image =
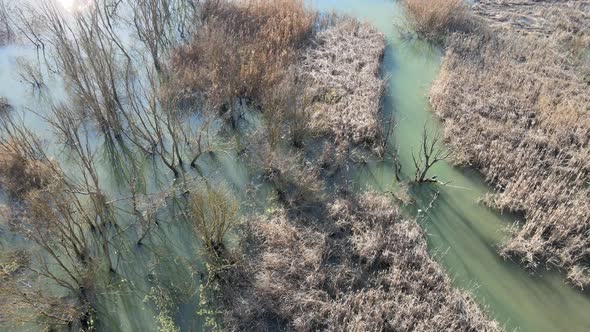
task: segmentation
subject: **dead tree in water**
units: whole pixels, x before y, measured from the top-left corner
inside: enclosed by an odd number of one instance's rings
[[[428,172],[435,164],[448,158],[450,154],[444,147],[442,143],[442,135],[438,130],[431,137],[426,125],[424,125],[422,136],[421,140],[422,140],[421,148],[417,156],[413,151],[412,154],[412,159],[416,169],[415,178],[415,182],[419,183],[432,182],[437,182],[436,176],[427,177]]]

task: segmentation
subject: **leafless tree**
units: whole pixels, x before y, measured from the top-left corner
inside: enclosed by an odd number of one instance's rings
[[[442,135],[438,130],[433,134],[429,132],[426,123],[423,128],[420,151],[416,154],[412,151],[412,159],[416,169],[415,176],[415,181],[418,183],[433,182],[437,182],[436,176],[427,177],[429,171],[435,164],[448,158],[451,153],[443,147]]]

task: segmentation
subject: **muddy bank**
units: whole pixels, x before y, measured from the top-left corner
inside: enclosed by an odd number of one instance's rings
[[[434,83],[430,92],[430,101],[435,112],[443,120],[446,136],[457,164],[473,166],[480,170],[497,191],[484,200],[491,205],[502,210],[524,213],[520,225],[511,228],[511,237],[501,248],[502,253],[522,262],[529,267],[552,266],[566,269],[569,281],[580,287],[587,287],[590,282],[587,263],[590,258],[590,243],[587,236],[590,224],[590,166],[588,162],[590,154],[590,86],[588,80],[590,62],[585,51],[590,44],[589,36],[588,1],[545,2],[524,1],[482,1],[473,7],[474,18],[482,21],[480,28],[469,34],[457,33],[449,36],[439,78]]]

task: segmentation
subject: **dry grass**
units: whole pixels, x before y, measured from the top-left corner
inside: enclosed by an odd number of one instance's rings
[[[385,46],[383,35],[370,26],[351,19],[340,19],[334,26],[320,32],[312,39],[312,45],[303,51],[301,62],[298,67],[299,76],[308,86],[307,93],[312,101],[310,125],[312,130],[320,134],[334,135],[336,142],[373,145],[380,137],[380,130],[378,113],[380,109],[380,102],[384,86],[383,80],[379,76],[379,69]]]
[[[44,161],[32,159],[22,150],[23,147],[15,141],[9,141],[5,143],[0,143],[0,187],[13,198],[23,198],[30,191],[43,188],[53,180],[54,174],[52,167],[48,165],[48,161]]]
[[[228,194],[220,190],[216,190],[211,188],[205,188],[207,189],[195,191],[190,194],[189,210],[190,219],[196,232],[202,239],[204,247],[211,252],[218,254],[222,254],[224,250],[224,239],[227,233],[234,225],[236,221],[238,206],[236,201]]]
[[[590,259],[590,243],[587,236],[590,229],[590,100],[589,87],[584,75],[590,72],[588,60],[564,49],[565,31],[552,30],[552,24],[546,30],[501,23],[492,27],[501,34],[493,32],[469,35],[458,34],[450,38],[438,80],[434,84],[429,97],[435,111],[444,120],[445,130],[457,163],[476,166],[496,187],[497,193],[486,200],[497,208],[525,213],[525,223],[513,229],[513,236],[502,249],[503,254],[520,258],[523,263],[532,268],[545,264],[565,268],[572,283],[582,287],[590,286],[590,275],[587,264]],[[577,22],[576,29],[568,28],[570,36],[587,36],[589,20],[567,20],[568,24]],[[538,18],[534,9],[545,8],[547,4],[528,1],[527,17]],[[496,4],[486,19],[514,9],[514,6]],[[547,39],[543,37],[554,33],[562,37]],[[580,2],[566,1],[554,5],[572,4]],[[492,1],[483,1],[481,5],[489,5]],[[573,15],[583,15],[573,10]]]
[[[316,204],[324,200],[324,190],[323,183],[320,179],[319,169],[314,165],[306,161],[300,153],[290,151],[288,152],[281,149],[272,149],[268,146],[264,145],[259,145],[254,152],[253,163],[254,167],[262,171],[263,180],[273,185],[274,189],[276,190],[277,200],[288,207],[297,208],[308,207]]]
[[[442,42],[449,33],[457,31],[468,31],[473,25],[469,12],[469,8],[467,1],[459,0],[403,0],[402,2],[408,15],[408,20],[410,25],[414,31],[424,38],[438,42]]]
[[[315,20],[315,14],[308,10],[302,0],[282,0],[276,1],[248,0],[239,2],[223,1],[205,1],[202,9],[200,27],[189,44],[175,49],[172,58],[172,66],[176,72],[177,80],[176,85],[200,96],[213,109],[233,107],[236,98],[244,98],[263,103],[263,94],[281,82],[288,68],[296,61],[298,49],[307,38],[312,31]]]
[[[311,217],[293,218],[283,211],[251,219],[246,229],[250,239],[246,248],[250,258],[223,276],[226,329],[236,331],[317,331],[384,331],[388,330],[411,331],[493,331],[498,330],[496,323],[487,318],[468,296],[456,290],[437,264],[429,257],[423,233],[415,221],[404,220],[386,197],[373,193],[367,193],[355,199],[337,199],[327,205],[325,213],[316,219]]]

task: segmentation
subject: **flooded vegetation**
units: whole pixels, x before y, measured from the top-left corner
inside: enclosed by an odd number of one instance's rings
[[[524,0],[505,6],[487,0],[471,7],[461,1],[368,0],[366,4],[347,0],[307,3],[302,0],[93,0],[0,0],[0,295],[0,331],[50,330],[55,331],[345,331],[469,331],[589,329],[590,297],[565,283],[562,268],[575,286],[587,286],[585,226],[588,209],[587,47],[586,3],[557,3],[554,11],[537,2],[532,13],[518,11]],[[544,23],[545,11],[565,21]],[[548,273],[533,269],[539,266],[559,267]],[[472,170],[481,171],[491,188]]]
[[[590,220],[590,171],[589,166],[590,112],[589,85],[586,77],[590,71],[590,60],[585,52],[590,46],[590,21],[587,17],[590,3],[576,2],[549,5],[523,1],[502,5],[486,1],[479,5],[471,18],[479,27],[468,33],[456,33],[448,37],[440,75],[430,91],[430,100],[434,110],[444,121],[445,135],[449,141],[456,164],[472,166],[482,171],[488,181],[494,185],[496,192],[485,197],[484,201],[494,208],[522,214],[522,223],[511,229],[512,238],[502,246],[502,253],[521,262],[532,269],[544,266],[552,266],[565,269],[570,282],[582,288],[587,287],[589,279],[587,271],[587,225]],[[534,9],[522,13],[524,7]]]

